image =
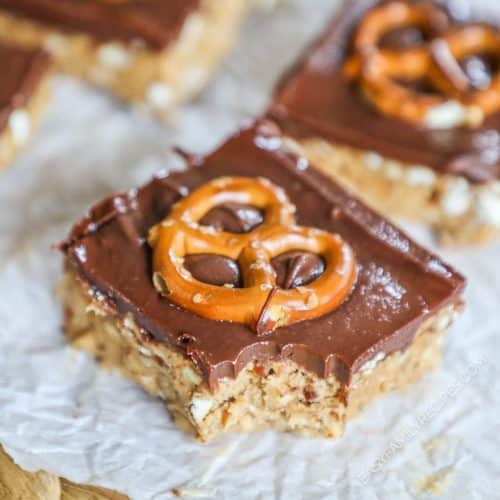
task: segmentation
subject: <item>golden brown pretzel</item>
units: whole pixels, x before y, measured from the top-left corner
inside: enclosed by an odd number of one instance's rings
[[[440,128],[463,125],[475,126],[481,123],[485,115],[500,111],[500,77],[496,74],[488,88],[472,91],[467,77],[457,61],[468,55],[489,53],[500,57],[500,37],[498,31],[485,25],[468,25],[452,30],[448,29],[443,12],[427,3],[410,4],[403,1],[393,1],[372,10],[361,21],[353,41],[354,54],[345,62],[344,71],[349,78],[357,81],[366,98],[381,112],[415,124]],[[427,33],[436,35],[432,41],[420,47],[395,50],[380,49],[379,43],[383,35],[391,30],[410,26],[417,26]],[[436,94],[419,93],[397,81],[416,81],[422,79],[429,81],[437,90]]]
[[[215,320],[233,321],[250,325],[258,334],[268,333],[278,327],[317,317],[337,307],[348,296],[356,277],[355,259],[351,248],[337,235],[316,229],[295,226],[294,209],[283,190],[264,178],[254,179],[238,177],[224,177],[208,182],[180,201],[165,220],[151,229],[148,241],[153,248],[153,269],[155,287],[173,302],[201,316]],[[287,290],[276,287],[276,275],[271,263],[271,259],[290,250],[303,250],[321,255],[325,262],[325,269],[322,275],[307,286]],[[200,253],[218,254],[238,261],[243,280],[243,288],[210,285],[197,280],[182,266],[185,255]],[[263,211],[264,219],[262,224],[248,233],[236,234],[201,225],[197,222],[210,210],[216,206],[231,202],[249,204]]]
[[[451,32],[441,39],[435,41],[433,55],[440,71],[436,71],[433,78],[435,85],[444,93],[462,101],[469,106],[475,106],[481,109],[487,115],[500,111],[500,74],[496,74],[492,79],[488,87],[478,90],[473,90],[467,77],[463,72],[457,61],[467,56],[475,54],[491,54],[498,57],[500,53],[500,33],[494,28],[483,25],[469,25]],[[448,64],[440,59],[443,52],[445,58],[448,53],[452,58]]]

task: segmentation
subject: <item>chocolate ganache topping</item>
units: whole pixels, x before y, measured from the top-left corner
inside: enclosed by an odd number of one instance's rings
[[[0,133],[6,126],[10,115],[14,110],[25,106],[28,101],[37,89],[39,84],[47,72],[49,65],[49,58],[47,54],[39,50],[28,50],[16,47],[3,45],[0,44],[0,59],[2,62],[2,74],[0,80]]]
[[[484,183],[500,178],[500,112],[487,115],[482,124],[476,127],[459,126],[447,129],[432,129],[419,126],[378,112],[364,99],[356,85],[345,77],[343,66],[352,51],[351,41],[360,21],[368,11],[384,3],[379,0],[352,0],[335,18],[323,35],[283,78],[276,91],[269,113],[285,128],[287,133],[299,137],[323,137],[333,142],[346,144],[362,150],[377,152],[383,156],[414,165],[423,165],[443,173],[458,174],[475,183]],[[433,29],[426,31],[414,26],[391,30],[379,42],[382,48],[395,50],[419,47],[434,40],[436,35],[448,24],[451,29],[469,24],[498,27],[500,14],[495,18],[481,3],[467,0],[459,16],[451,0],[428,2],[447,18],[447,24],[437,17],[431,24]],[[458,79],[454,83],[463,85],[464,91],[484,90],[498,72],[500,54],[483,53],[471,54],[457,61],[446,61],[446,50],[441,62],[449,76],[468,80],[462,83]],[[430,94],[440,93],[426,80],[402,82],[413,90]],[[423,3],[418,1],[408,3]]]
[[[301,160],[275,145],[282,139],[278,129],[260,123],[233,136],[208,157],[199,158],[185,171],[154,179],[141,189],[113,196],[95,206],[83,220],[76,224],[66,242],[61,245],[67,264],[86,285],[97,291],[118,314],[131,314],[150,342],[165,343],[181,351],[198,366],[213,390],[222,377],[235,377],[250,361],[264,362],[271,359],[290,359],[321,377],[335,375],[345,385],[365,362],[381,351],[387,354],[408,347],[423,321],[442,307],[459,301],[464,285],[463,278],[438,258],[414,243],[406,235],[314,169],[299,168]],[[217,178],[234,175],[251,178],[265,177],[284,190],[296,209],[297,224],[339,234],[350,246],[356,257],[357,279],[349,295],[339,307],[314,319],[279,327],[266,336],[258,336],[248,325],[235,322],[210,320],[178,306],[157,292],[151,280],[152,252],[145,239],[152,227],[165,219],[183,195],[175,186],[183,186],[190,192]],[[285,287],[306,283],[320,274],[322,264],[315,254],[292,254],[278,256],[273,263],[281,285]],[[236,283],[237,271],[231,262],[212,256],[191,256],[184,263],[197,278],[208,281]],[[274,147],[265,149],[271,141]]]
[[[178,35],[188,15],[200,7],[200,0],[124,0],[118,1],[104,0],[0,0],[0,8],[17,15],[25,17],[33,21],[48,24],[55,28],[63,31],[87,33],[99,40],[107,41],[118,40],[126,42],[140,40],[147,44],[150,49],[162,49],[174,40]]]

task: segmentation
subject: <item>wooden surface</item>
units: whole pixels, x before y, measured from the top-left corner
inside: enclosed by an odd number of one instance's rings
[[[128,497],[119,493],[102,488],[76,484],[48,473],[42,471],[34,473],[30,473],[25,471],[16,465],[0,445],[0,500],[128,500]]]

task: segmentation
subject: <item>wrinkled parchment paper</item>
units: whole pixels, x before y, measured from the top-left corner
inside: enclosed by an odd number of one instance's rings
[[[155,171],[175,165],[168,148],[175,143],[197,152],[207,151],[243,121],[264,110],[272,84],[334,11],[337,2],[330,0],[291,0],[273,16],[256,15],[246,23],[238,46],[215,81],[199,101],[185,108],[170,127],[133,113],[105,95],[67,78],[56,83],[54,101],[33,143],[0,178],[0,442],[20,465],[30,470],[44,469],[78,482],[93,483],[117,489],[139,500],[172,498],[171,488],[176,488],[187,498],[247,499],[263,498],[298,499],[398,499],[417,498],[484,499],[500,498],[500,395],[497,366],[500,355],[500,244],[483,249],[441,252],[471,280],[467,291],[468,309],[451,333],[443,366],[405,394],[391,394],[373,405],[349,427],[340,442],[303,439],[271,432],[233,436],[209,445],[200,445],[174,428],[161,404],[121,377],[102,372],[91,358],[68,347],[61,333],[61,310],[53,292],[60,275],[61,258],[49,245],[63,238],[71,225],[94,202],[113,191],[133,187],[148,180]],[[431,241],[425,232],[416,236],[427,244]]]

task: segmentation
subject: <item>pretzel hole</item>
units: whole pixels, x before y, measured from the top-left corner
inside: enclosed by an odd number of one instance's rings
[[[236,288],[241,288],[241,276],[238,264],[233,260],[225,256],[214,254],[191,254],[184,257],[184,267],[197,280],[204,283],[216,286],[228,286]]]
[[[251,205],[236,203],[227,203],[215,207],[210,210],[200,219],[199,223],[204,226],[211,226],[218,230],[236,234],[247,233],[251,231],[263,223],[264,217],[262,210]]]
[[[426,78],[418,78],[414,79],[406,78],[392,78],[393,81],[406,89],[419,94],[433,96],[441,95],[440,91],[433,83],[433,82]]]
[[[379,41],[378,45],[381,49],[394,50],[401,50],[411,48],[419,47],[425,44],[431,39],[431,34],[418,26],[407,26],[393,29],[383,34]]]
[[[311,252],[300,250],[291,250],[272,258],[271,263],[276,274],[276,283],[278,287],[285,289],[292,289],[310,284],[322,275],[325,269],[325,261],[321,256]]]
[[[424,0],[411,5],[405,2],[394,1],[381,6],[368,15],[367,20],[364,24],[365,32],[377,38],[377,46],[382,49],[395,50],[404,50],[423,46],[449,26],[449,17],[445,11],[431,1]]]
[[[490,53],[484,53],[480,54],[471,54],[465,57],[461,58],[458,62],[469,82],[473,90],[483,90],[490,86],[494,74],[496,74],[500,69],[500,61],[498,57]]]

